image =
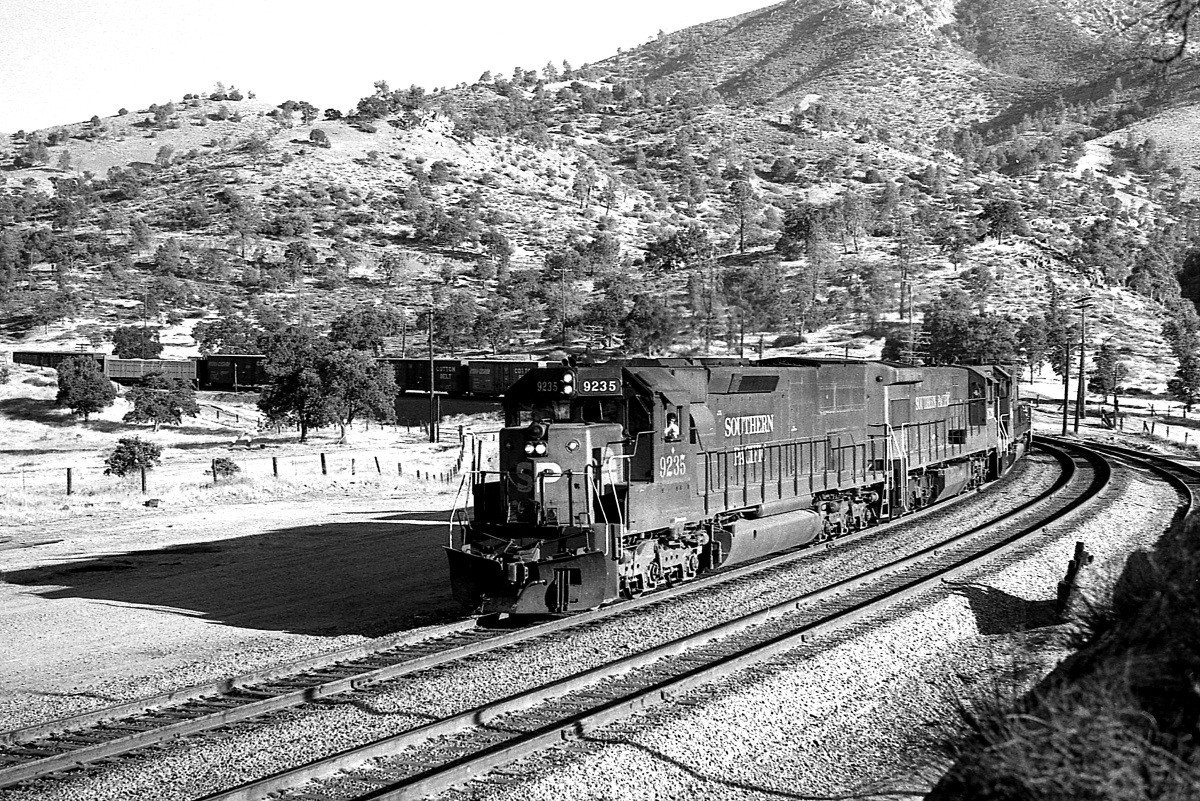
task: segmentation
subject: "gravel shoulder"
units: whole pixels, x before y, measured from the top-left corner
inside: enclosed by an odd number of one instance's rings
[[[853,631],[730,678],[712,694],[694,694],[695,706],[673,705],[597,733],[581,744],[557,749],[513,765],[508,772],[528,777],[515,787],[481,781],[446,796],[452,799],[595,799],[767,799],[860,796],[901,799],[924,794],[947,766],[937,743],[953,728],[959,702],[981,697],[1018,698],[1066,657],[1066,626],[1044,625],[1053,609],[1056,587],[1078,539],[1096,556],[1088,591],[1100,594],[1115,578],[1131,550],[1151,548],[1169,522],[1177,500],[1174,491],[1155,481],[1127,472],[1119,500],[1102,512],[1056,531],[1051,539],[1013,563],[985,571],[886,620],[858,625]]]

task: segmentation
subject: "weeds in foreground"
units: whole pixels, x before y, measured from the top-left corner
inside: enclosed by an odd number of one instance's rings
[[[955,763],[928,797],[936,801],[1077,801],[1193,801],[1200,796],[1200,553],[1195,545],[1200,537],[1200,521],[1194,516],[1162,539],[1154,553],[1133,553],[1108,598],[1085,606],[1075,644],[1083,648],[1031,692],[1024,692],[1021,682],[1002,680],[958,702],[958,732],[942,741],[944,754]]]

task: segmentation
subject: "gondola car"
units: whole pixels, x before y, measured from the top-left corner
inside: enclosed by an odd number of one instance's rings
[[[98,364],[102,369],[106,357],[104,353],[76,351],[15,351],[11,354],[13,363],[46,368],[55,369],[67,358],[82,356],[87,356],[96,360]]]
[[[473,471],[470,514],[458,509],[447,550],[453,594],[464,607],[483,613],[538,614],[574,612],[693,577],[700,571],[747,561],[784,549],[840,536],[976,487],[1003,474],[1026,451],[1031,421],[1011,372],[1003,366],[915,367],[852,360],[780,359],[755,363],[706,360],[632,360],[588,367],[544,366],[528,372],[506,393],[497,471]]]

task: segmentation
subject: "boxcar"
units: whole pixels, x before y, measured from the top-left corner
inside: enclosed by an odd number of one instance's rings
[[[201,387],[208,389],[237,389],[257,387],[267,383],[267,376],[264,368],[265,356],[256,354],[210,354],[202,360],[199,377]]]
[[[495,397],[503,394],[527,373],[545,363],[528,359],[516,360],[493,359],[487,360],[473,359],[468,362],[467,391],[474,396]]]
[[[427,359],[386,358],[381,360],[393,365],[396,375],[396,381],[400,392],[429,392],[429,363]],[[466,371],[466,361],[451,359],[435,359],[433,364],[434,374],[434,391],[449,394],[464,394],[467,388]]]

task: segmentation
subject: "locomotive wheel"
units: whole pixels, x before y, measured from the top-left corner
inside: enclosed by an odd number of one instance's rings
[[[650,564],[645,581],[645,586],[649,589],[653,589],[657,587],[663,578],[661,566],[657,561]]]

